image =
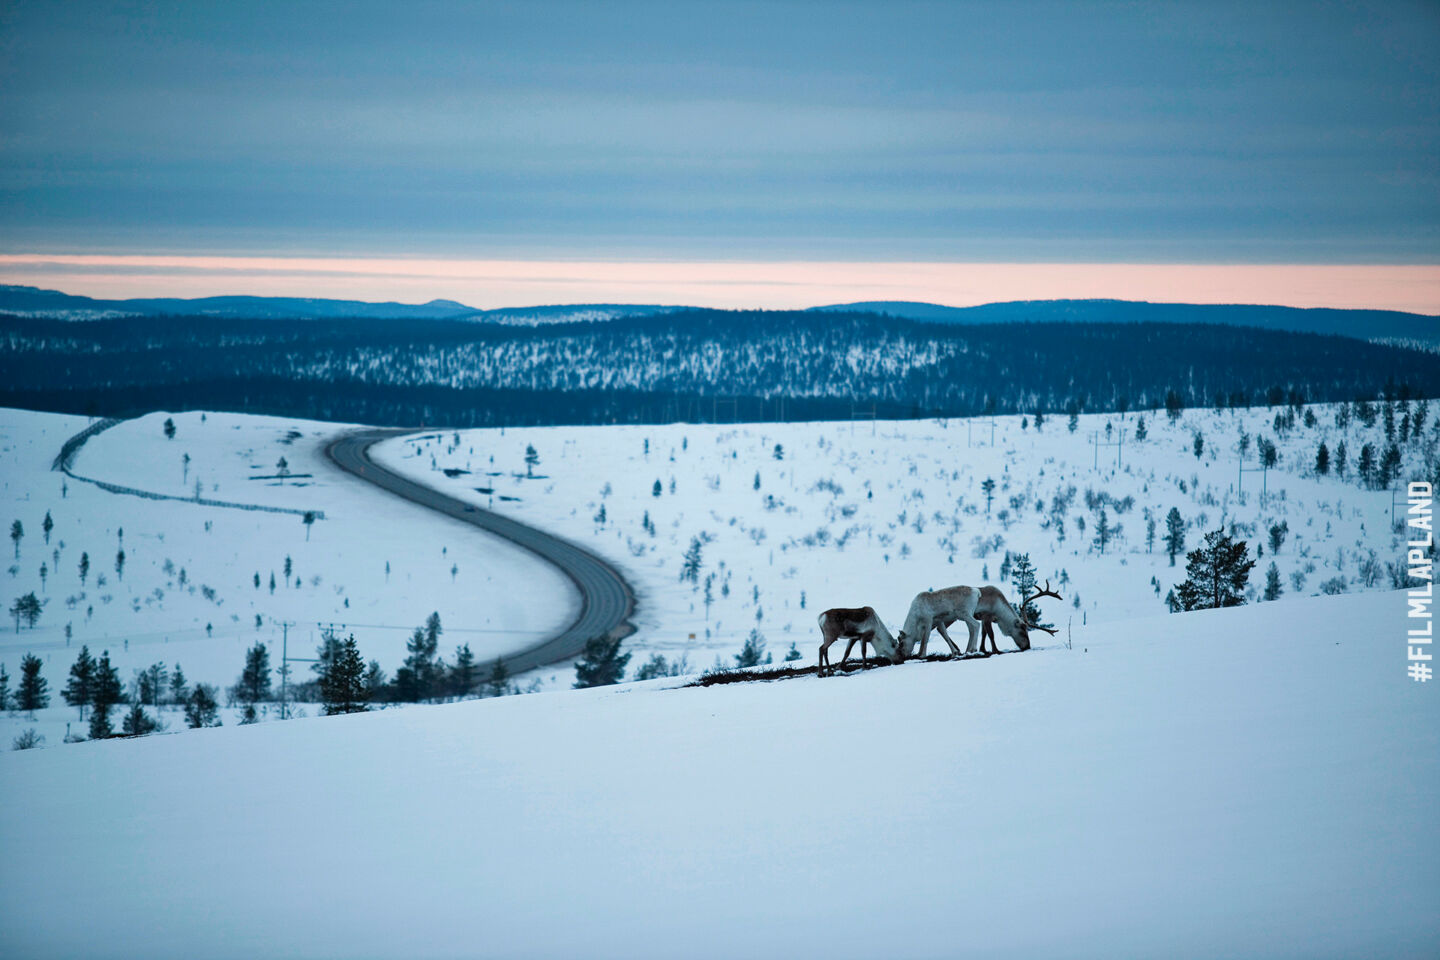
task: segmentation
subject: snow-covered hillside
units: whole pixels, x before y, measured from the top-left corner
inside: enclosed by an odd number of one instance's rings
[[[1006,553],[1025,553],[1069,602],[1048,601],[1043,613],[1059,626],[1119,620],[1165,611],[1164,597],[1184,575],[1184,555],[1171,567],[1164,543],[1167,511],[1177,507],[1184,522],[1186,550],[1222,523],[1265,553],[1251,577],[1252,598],[1259,599],[1272,560],[1281,576],[1282,598],[1391,586],[1386,564],[1402,560],[1399,539],[1389,531],[1392,492],[1361,489],[1354,477],[1363,444],[1385,447],[1383,420],[1336,426],[1336,406],[1314,406],[1315,426],[1300,417],[1283,438],[1273,431],[1278,408],[1186,412],[1174,424],[1162,413],[1080,416],[1072,434],[1063,416],[1048,417],[1039,433],[1026,417],[977,420],[583,427],[460,431],[385,442],[375,452],[376,459],[464,499],[581,541],[626,571],[640,593],[635,666],[653,651],[702,669],[739,650],[750,630],[759,629],[777,660],[795,642],[808,662],[815,656],[817,613],[829,607],[871,605],[896,630],[915,592],[954,584],[1009,583]],[[1405,446],[1408,475],[1432,476],[1437,446],[1433,423],[1426,422],[1421,439]],[[1348,446],[1347,476],[1315,474],[1314,463],[1319,443]],[[1249,434],[1246,468],[1256,468],[1261,439],[1277,443],[1278,468],[1238,474],[1240,434]],[[698,537],[702,564],[693,583],[680,578],[686,552]],[[1287,532],[1277,554],[1269,545],[1269,528],[1284,522]],[[1102,552],[1095,538],[1102,509],[1112,536]],[[526,451],[533,446],[539,461],[527,479]],[[985,480],[996,482],[987,506]],[[1134,439],[1142,417],[1147,438]]]
[[[905,665],[847,677],[669,690],[676,681],[242,727],[0,755],[6,814],[0,821],[0,944],[19,957],[447,957],[455,955],[633,957],[1433,956],[1440,951],[1440,835],[1428,827],[1440,802],[1440,692],[1404,677],[1403,596],[1387,591],[1077,627],[1074,644],[973,661]]]
[[[228,509],[109,493],[50,469],[65,439],[87,425],[84,418],[0,409],[0,450],[5,529],[20,519],[25,534],[17,546],[6,541],[5,605],[32,590],[46,603],[36,628],[0,628],[0,658],[15,684],[23,654],[41,656],[53,703],[34,723],[19,714],[0,718],[4,747],[21,728],[36,727],[54,747],[78,713],[59,699],[68,669],[83,644],[96,656],[107,649],[123,680],[156,661],[181,666],[189,680],[229,686],[241,670],[246,646],[265,641],[278,668],[283,622],[288,621],[290,656],[314,657],[318,624],[334,623],[355,632],[363,653],[391,672],[402,662],[409,633],[435,610],[446,627],[441,652],[451,661],[455,645],[467,642],[481,661],[510,652],[567,623],[577,598],[564,575],[514,546],[389,495],[336,469],[323,458],[323,446],[346,425],[226,414],[155,414],[121,424],[88,440],[73,462],[76,475],[178,497],[194,497],[197,481],[204,498],[324,512],[308,531],[301,515]],[[177,426],[172,440],[162,430],[167,417]],[[81,556],[88,556],[89,572],[81,582]],[[54,525],[47,539],[43,526],[47,511]],[[298,664],[297,677],[309,677],[308,664]],[[289,477],[277,477],[282,456]],[[123,548],[123,574],[115,568]]]

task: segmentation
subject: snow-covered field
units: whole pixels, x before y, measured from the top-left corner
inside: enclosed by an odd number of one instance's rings
[[[1275,408],[1186,412],[1176,424],[1156,412],[1081,416],[1074,432],[1056,415],[1039,431],[1019,417],[948,421],[580,427],[435,432],[381,444],[376,458],[440,488],[590,546],[625,572],[641,597],[630,674],[656,652],[698,671],[730,658],[757,628],[778,661],[794,643],[808,663],[815,655],[817,613],[830,606],[871,605],[896,630],[915,591],[958,583],[1008,583],[1005,553],[1027,553],[1067,602],[1045,601],[1044,614],[1061,628],[1155,614],[1183,572],[1164,553],[1165,515],[1173,505],[1184,517],[1187,549],[1222,522],[1267,551],[1250,579],[1257,599],[1270,561],[1277,563],[1286,600],[1328,589],[1355,591],[1389,586],[1386,563],[1400,560],[1399,539],[1389,530],[1391,493],[1360,489],[1353,476],[1362,444],[1384,445],[1383,421],[1337,427],[1334,407],[1316,406],[1317,423],[1274,436]],[[32,589],[47,603],[37,628],[0,631],[0,659],[15,682],[23,653],[41,655],[53,705],[36,716],[0,716],[1,746],[32,726],[54,747],[78,715],[58,697],[79,646],[110,653],[124,680],[157,660],[222,689],[236,680],[247,645],[264,640],[278,666],[282,622],[291,621],[291,656],[312,656],[319,624],[335,622],[356,633],[363,654],[393,673],[410,632],[433,609],[446,626],[442,655],[467,642],[482,663],[562,624],[575,602],[564,577],[509,545],[390,496],[330,466],[322,449],[345,425],[226,414],[177,413],[175,438],[165,437],[163,412],[127,422],[91,438],[74,461],[77,474],[176,496],[221,500],[323,511],[307,539],[301,517],[115,495],[50,470],[51,459],[85,418],[0,410],[3,497],[26,530],[6,580],[8,601]],[[1281,460],[1267,476],[1247,472],[1238,493],[1238,437],[1250,434],[1249,467],[1261,436],[1276,440]],[[1432,417],[1420,442],[1405,445],[1407,475],[1431,476],[1437,444]],[[1314,474],[1315,447],[1345,441],[1349,454],[1348,477]],[[565,664],[526,678],[546,690],[568,687],[574,673]],[[696,538],[702,546],[695,582],[679,578],[685,553]],[[1102,554],[1094,538],[1101,507],[1115,533]],[[1290,531],[1277,554],[1268,548],[1268,527],[1283,521]],[[124,528],[124,577],[114,568]],[[48,510],[55,525],[46,544],[41,524]],[[80,554],[89,554],[90,572],[81,584]],[[982,485],[996,481],[989,508]],[[1149,436],[1134,439],[1141,416]],[[275,478],[282,456],[290,477]]]
[[[0,627],[0,658],[16,687],[21,656],[32,652],[42,657],[53,703],[33,721],[22,715],[0,716],[0,736],[6,749],[17,732],[34,726],[55,747],[79,712],[64,705],[58,693],[82,644],[96,656],[107,649],[123,680],[156,661],[182,667],[188,679],[228,687],[241,671],[246,646],[265,641],[278,668],[283,622],[289,621],[289,655],[313,658],[320,624],[334,623],[356,633],[363,653],[391,672],[404,659],[406,639],[435,610],[446,628],[440,651],[451,662],[456,644],[468,643],[481,661],[507,653],[568,622],[576,598],[567,579],[523,550],[387,494],[329,465],[322,448],[346,425],[227,414],[156,414],[125,422],[88,440],[73,462],[75,474],[154,492],[193,497],[198,479],[204,498],[324,512],[308,532],[299,515],[246,511],[112,494],[49,469],[63,442],[88,423],[84,418],[0,409],[0,466],[5,528],[18,518],[25,530],[17,552],[6,541],[5,607],[31,589],[47,604],[36,628]],[[282,456],[291,477],[272,479]],[[48,510],[54,525],[47,544],[42,522]],[[174,440],[162,431],[167,416],[177,425]],[[164,712],[161,719],[182,728],[178,713]],[[89,573],[81,583],[81,555],[89,555]],[[300,679],[309,678],[308,663],[293,667]],[[125,551],[123,575],[116,571],[117,553]]]
[[[1184,577],[1184,556],[1171,568],[1164,544],[1166,513],[1177,507],[1185,523],[1186,550],[1199,546],[1205,532],[1223,524],[1265,551],[1251,578],[1252,597],[1259,598],[1270,561],[1277,563],[1285,598],[1319,594],[1326,583],[1352,591],[1390,586],[1384,564],[1402,560],[1400,541],[1390,530],[1391,492],[1363,490],[1353,479],[1363,443],[1385,447],[1383,424],[1336,426],[1334,406],[1314,406],[1315,426],[1306,427],[1302,416],[1286,438],[1272,432],[1277,407],[1230,411],[1190,410],[1173,424],[1163,413],[1081,416],[1072,434],[1063,415],[1048,417],[1040,433],[1020,417],[998,417],[991,420],[577,427],[460,431],[387,441],[373,452],[377,460],[461,498],[579,540],[625,571],[641,595],[633,667],[656,651],[701,670],[737,652],[751,629],[759,629],[777,660],[795,643],[809,662],[815,655],[817,614],[828,607],[870,605],[897,631],[915,592],[956,584],[1009,583],[1004,554],[1025,552],[1068,602],[1045,601],[1044,615],[1058,625],[1106,622],[1163,612],[1165,595]],[[1437,443],[1432,417],[1420,442],[1407,447],[1407,475],[1431,477]],[[1256,467],[1259,438],[1275,440],[1280,457],[1277,470],[1238,474],[1240,433],[1251,435],[1246,467]],[[1346,442],[1348,479],[1314,474],[1316,449]],[[694,583],[678,575],[693,537],[701,540],[701,567]],[[1094,539],[1101,507],[1115,535],[1102,554]],[[1289,530],[1277,555],[1269,550],[1268,529],[1284,521]],[[526,448],[540,458],[527,479]],[[988,509],[983,485],[988,477],[996,482]],[[1139,417],[1145,420],[1147,438],[1134,440]],[[1200,457],[1193,453],[1197,431],[1205,438]],[[1155,522],[1154,544],[1147,541],[1147,517]]]
[[[205,731],[0,755],[6,814],[0,821],[0,942],[13,957],[447,957],[461,955],[554,957],[1321,956],[1418,957],[1440,954],[1440,835],[1432,828],[1440,800],[1440,691],[1404,678],[1404,597],[1381,592],[1077,626],[1074,643],[978,661],[908,664],[854,676],[696,689],[664,689],[675,681]]]

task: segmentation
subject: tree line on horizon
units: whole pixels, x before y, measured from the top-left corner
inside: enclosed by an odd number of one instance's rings
[[[156,408],[221,410],[388,424],[507,425],[849,419],[857,415],[891,418],[1159,408],[1172,393],[1184,407],[1273,404],[1299,397],[1308,403],[1440,395],[1440,368],[1431,352],[1343,337],[1210,324],[1144,323],[1016,323],[955,326],[861,313],[691,310],[658,316],[524,327],[451,322],[299,321],[164,317],[71,322],[0,316],[0,341],[8,347],[0,364],[0,405],[99,415],[127,415]]]

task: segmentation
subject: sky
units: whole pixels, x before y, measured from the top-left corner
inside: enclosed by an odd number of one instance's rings
[[[814,301],[932,298],[925,292],[1004,300],[1028,264],[1036,291],[1119,296],[1164,287],[1228,298],[1294,303],[1308,296],[1440,312],[1440,3],[1425,3],[714,3],[46,3],[12,0],[0,6],[0,255],[0,280],[109,296],[122,283],[135,295],[293,292],[313,263],[347,260],[347,268],[309,274],[314,295],[423,299],[453,295],[479,306],[614,299],[614,275],[661,263],[641,301],[755,306],[775,289],[756,281],[789,264]],[[468,262],[467,282],[414,283],[384,265],[423,264],[422,277]],[[193,257],[185,270],[136,267],[135,257]],[[228,257],[284,262],[277,270],[236,269]],[[912,278],[938,270],[949,279],[922,287]],[[534,281],[548,272],[566,272],[575,284]],[[1298,291],[1293,267],[1313,268]]]

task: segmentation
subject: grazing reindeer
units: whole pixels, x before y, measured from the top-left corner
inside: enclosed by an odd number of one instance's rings
[[[1026,621],[1007,600],[1002,591],[992,586],[980,587],[958,586],[916,594],[898,638],[901,654],[907,656],[918,639],[920,657],[926,656],[930,632],[937,629],[950,648],[952,655],[959,656],[961,652],[945,629],[958,620],[965,622],[969,633],[966,654],[977,653],[977,640],[981,638],[980,627],[984,623],[992,648],[996,653],[993,625],[998,625],[1002,633],[1015,640],[1020,650],[1030,649],[1029,629],[1040,629],[1054,635],[1055,630]],[[1020,606],[1022,610],[1035,600],[1045,596],[1061,599],[1059,595],[1049,589],[1048,580],[1044,589],[1024,598]]]
[[[831,667],[828,652],[830,646],[838,639],[845,638],[849,641],[842,657],[841,665],[847,660],[856,641],[862,644],[862,663],[866,655],[866,644],[873,644],[880,655],[897,663],[903,659],[896,641],[871,606],[860,608],[835,608],[824,611],[818,618],[822,639],[819,649],[819,661],[818,674],[824,676],[827,667]]]

